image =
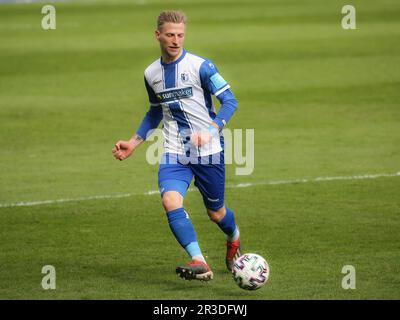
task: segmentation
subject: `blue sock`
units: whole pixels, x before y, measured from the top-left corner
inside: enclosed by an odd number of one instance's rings
[[[236,224],[234,214],[232,210],[230,208],[226,207],[226,213],[224,217],[218,224],[218,225],[223,232],[227,235],[227,240],[232,241],[236,240],[239,236],[239,231]]]
[[[192,259],[195,259],[200,260],[205,262],[205,259],[202,254],[199,246],[198,242],[192,242],[184,248],[186,251]]]
[[[183,208],[179,208],[174,210],[167,212],[167,214],[169,225],[175,237],[179,243],[186,251],[192,258],[195,257],[204,260],[204,258],[201,253],[197,240],[197,236],[193,225],[189,217]]]

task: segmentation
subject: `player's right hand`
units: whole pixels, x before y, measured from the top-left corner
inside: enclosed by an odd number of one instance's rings
[[[121,140],[117,142],[112,150],[113,155],[116,159],[121,161],[127,158],[133,153],[134,149],[132,143],[131,143],[128,141],[123,141]]]

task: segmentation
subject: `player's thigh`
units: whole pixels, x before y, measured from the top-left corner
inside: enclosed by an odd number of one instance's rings
[[[225,177],[225,167],[223,163],[221,164],[200,164],[192,165],[192,170],[194,174],[195,180],[195,186],[197,186],[202,195],[204,204],[208,210],[217,211],[224,206]]]
[[[190,185],[191,181],[193,177],[193,173],[188,165],[182,164],[178,161],[171,161],[167,160],[161,162],[158,173],[158,180],[159,190],[162,198],[164,199],[164,195],[166,195],[170,198],[176,198],[173,192],[177,192],[184,198]]]

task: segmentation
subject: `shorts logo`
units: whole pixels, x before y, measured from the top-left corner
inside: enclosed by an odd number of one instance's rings
[[[192,87],[186,87],[184,88],[174,89],[162,92],[157,93],[156,96],[159,102],[168,102],[192,97],[193,95]]]
[[[219,199],[215,199],[207,198],[208,200],[212,202],[216,202],[220,200]]]
[[[187,82],[189,79],[189,75],[187,73],[183,73],[182,72],[181,77],[182,82]]]

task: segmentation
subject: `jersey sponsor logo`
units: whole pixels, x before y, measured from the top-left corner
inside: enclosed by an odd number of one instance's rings
[[[227,83],[219,73],[215,73],[214,75],[210,77],[210,80],[217,90],[218,90],[224,87]]]
[[[193,95],[192,87],[186,87],[184,88],[174,89],[162,92],[157,93],[156,96],[159,102],[168,102],[183,99],[192,97]]]

